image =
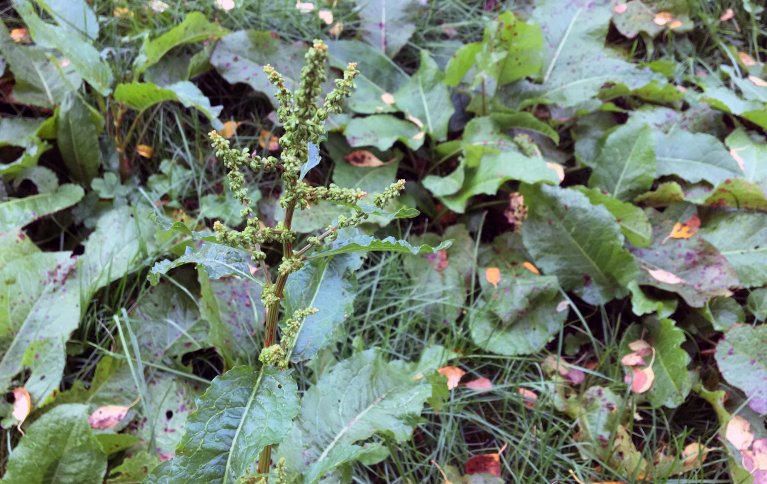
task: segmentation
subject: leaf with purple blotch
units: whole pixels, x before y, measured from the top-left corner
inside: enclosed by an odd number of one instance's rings
[[[715,356],[718,366],[724,377],[729,383],[744,391],[749,398],[749,406],[755,411],[761,414],[767,414],[767,355],[764,350],[767,346],[767,325],[756,326],[738,325],[729,330],[717,346]]]

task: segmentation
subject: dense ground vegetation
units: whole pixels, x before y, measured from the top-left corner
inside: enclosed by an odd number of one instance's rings
[[[767,482],[767,84],[765,8],[755,1],[459,0],[329,0],[314,2],[243,0],[15,0],[0,4],[0,386],[0,473],[6,482],[256,482],[271,448],[270,482]],[[330,68],[319,90],[326,96],[349,63],[357,63],[356,89],[339,112],[329,114],[325,138],[285,124],[269,64],[284,76],[285,90],[297,90],[306,52],[326,44]],[[302,247],[355,214],[360,218],[317,256],[286,270],[279,334],[295,343],[259,360],[269,320],[262,300],[289,244]],[[216,222],[231,229],[263,231],[259,246],[245,247],[213,232]],[[296,173],[307,187],[338,186],[291,212]],[[237,177],[225,142],[255,161]]]

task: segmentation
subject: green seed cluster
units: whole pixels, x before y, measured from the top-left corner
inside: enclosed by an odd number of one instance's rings
[[[264,364],[284,368],[288,368],[290,354],[301,327],[305,319],[309,316],[318,312],[317,308],[307,308],[294,311],[293,315],[284,322],[283,327],[283,331],[280,343],[272,345],[263,349],[259,356],[259,361]]]

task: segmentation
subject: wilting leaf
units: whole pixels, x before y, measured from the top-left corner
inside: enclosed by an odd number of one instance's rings
[[[447,379],[447,385],[450,390],[454,389],[458,387],[461,379],[465,374],[466,372],[460,368],[453,366],[446,366],[438,369],[438,373],[443,376]]]
[[[182,81],[161,87],[149,82],[137,82],[117,85],[114,96],[115,100],[125,104],[129,107],[141,112],[158,103],[169,101],[180,102],[184,107],[197,109],[208,118],[215,129],[220,129],[224,126],[218,118],[223,106],[212,106],[209,100],[196,85],[189,81]]]
[[[139,73],[143,73],[148,67],[156,63],[170,50],[180,45],[199,42],[210,38],[215,39],[225,35],[228,31],[217,24],[210,22],[202,12],[190,12],[182,22],[155,39],[146,41],[142,47],[139,54],[134,61],[134,66]]]
[[[767,284],[767,228],[767,214],[749,213],[728,213],[719,215],[707,221],[706,226],[700,230],[700,236],[717,248],[720,252],[734,268],[742,285],[746,287],[759,287]]]
[[[764,383],[767,379],[767,359],[764,350],[767,344],[767,325],[753,326],[738,325],[729,330],[717,346],[715,355],[718,366],[724,377],[728,382],[744,391],[749,398],[749,406],[755,411],[761,414],[767,413],[767,387]]]
[[[60,186],[56,191],[0,202],[0,231],[8,231],[25,226],[40,218],[69,207],[80,201],[84,195],[84,191],[80,186],[72,184],[66,184]]]
[[[651,187],[655,177],[656,167],[655,155],[652,144],[652,132],[650,126],[646,124],[639,129],[633,124],[627,124],[620,127],[609,134],[605,140],[599,156],[594,163],[594,170],[589,181],[590,186],[599,188],[620,200],[630,200]]]
[[[414,13],[415,3],[408,1],[380,0],[366,0],[359,11],[361,21],[360,30],[364,39],[382,53],[393,58],[406,43],[415,31]]]
[[[101,165],[101,154],[98,135],[100,130],[93,122],[88,106],[84,103],[75,94],[71,93],[67,96],[62,104],[59,113],[57,136],[58,147],[61,152],[64,163],[72,177],[82,183],[89,184],[92,179],[97,176]]]
[[[623,248],[623,237],[612,215],[603,206],[593,206],[585,195],[573,190],[543,185],[531,186],[523,184],[522,193],[529,208],[529,214],[522,231],[524,243],[537,265],[547,274],[556,275],[564,289],[573,290],[590,304],[599,304],[627,294],[625,287],[637,274],[637,265],[632,255]]]
[[[424,379],[415,381],[413,376],[401,362],[386,362],[379,350],[371,349],[355,355],[334,365],[330,370],[321,375],[317,383],[306,391],[303,398],[300,415],[292,429],[279,448],[277,458],[285,457],[289,473],[303,475],[303,482],[315,482],[341,465],[360,459],[381,456],[384,448],[379,439],[371,439],[378,434],[384,432],[396,442],[402,442],[411,436],[414,427],[404,417],[420,413],[424,403],[431,396],[431,385]]]
[[[109,429],[113,428],[125,418],[130,409],[128,406],[114,405],[108,405],[97,408],[88,418],[88,422],[92,429]]]
[[[54,482],[101,482],[107,467],[107,458],[87,422],[88,406],[79,404],[64,404],[52,408],[28,427],[27,433],[13,450],[8,459],[4,481],[10,483],[46,482],[54,472]]]

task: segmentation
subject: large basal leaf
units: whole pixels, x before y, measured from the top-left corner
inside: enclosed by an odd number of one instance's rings
[[[279,443],[291,428],[291,424],[299,409],[299,404],[296,385],[289,372],[265,367],[260,373],[247,366],[238,366],[213,380],[210,386],[197,402],[197,411],[189,415],[184,435],[176,451],[176,457],[155,470],[146,482],[151,483],[233,483],[240,479],[255,475],[260,451],[266,446]]]
[[[142,111],[156,104],[167,101],[179,102],[186,107],[197,109],[209,119],[215,129],[220,129],[223,125],[217,116],[222,112],[223,106],[212,106],[209,99],[204,95],[196,85],[189,81],[181,81],[167,86],[161,87],[149,82],[136,82],[128,84],[121,84],[117,86],[114,95],[115,100],[123,103],[135,110]]]
[[[293,350],[290,356],[292,361],[298,362],[310,359],[320,350],[338,337],[338,331],[346,319],[352,314],[355,295],[353,281],[347,272],[359,268],[359,257],[343,256],[320,259],[309,264],[290,276],[286,285],[284,305],[286,314],[290,315],[297,310],[307,308],[316,308],[318,312],[307,317],[303,322],[298,332]]]
[[[544,37],[544,56],[542,86],[526,83],[524,96],[533,102],[542,101],[555,103],[568,108],[588,101],[595,96],[603,85],[609,82],[619,82],[633,88],[646,84],[654,76],[648,71],[639,69],[634,65],[624,60],[615,52],[604,46],[612,12],[612,2],[604,0],[586,3],[580,2],[563,3],[558,0],[537,1],[531,17],[541,26]]]
[[[328,42],[329,57],[331,66],[338,69],[344,69],[350,61],[357,63],[359,73],[355,80],[356,88],[348,102],[349,108],[354,112],[370,114],[396,111],[395,106],[386,102],[382,96],[393,93],[408,80],[408,76],[401,68],[385,55],[368,44],[354,40],[339,40]]]
[[[675,223],[689,219],[690,213],[683,211],[683,207],[678,206],[669,208],[662,214],[653,209],[648,209],[649,218],[653,226],[653,243],[649,247],[632,249],[642,268],[637,279],[640,285],[648,285],[679,294],[692,307],[701,307],[712,297],[731,294],[729,289],[740,285],[735,271],[726,258],[712,245],[705,240],[700,233],[687,239],[677,238],[668,238]]]
[[[412,150],[416,150],[422,146],[425,135],[416,124],[409,122],[388,114],[382,114],[353,118],[346,126],[344,133],[350,146],[355,147],[373,146],[381,151],[385,151],[392,147],[397,141],[401,141]]]
[[[80,87],[82,80],[75,72],[71,64],[62,67],[59,59],[49,57],[43,49],[35,46],[23,46],[15,43],[11,38],[4,24],[0,22],[0,51],[14,76],[14,84],[12,93],[13,99],[20,103],[52,109],[63,101],[67,93]]]
[[[725,142],[730,151],[730,154],[742,163],[743,178],[747,181],[755,184],[761,187],[762,191],[767,192],[767,144],[763,138],[755,135],[751,136],[743,129],[739,128],[734,131],[726,138]]]
[[[741,284],[746,287],[759,287],[767,284],[767,214],[753,213],[736,213],[732,214],[721,214],[709,220],[705,226],[700,231],[700,236],[718,249],[736,271]]]
[[[36,13],[31,3],[27,0],[14,0],[15,9],[22,18],[32,37],[38,45],[56,49],[69,61],[75,71],[93,87],[96,91],[105,96],[111,92],[111,85],[113,81],[113,74],[108,64],[102,61],[99,53],[93,45],[79,36],[74,35],[65,28],[44,22]]]
[[[101,153],[99,145],[99,129],[94,124],[87,106],[76,94],[70,93],[62,103],[57,124],[57,138],[58,146],[67,169],[72,177],[82,183],[89,184],[92,179],[97,176],[101,165]]]
[[[491,352],[510,356],[532,354],[543,349],[561,329],[567,314],[567,310],[558,310],[557,306],[562,300],[557,277],[536,275],[524,268],[517,266],[510,270],[500,270],[500,280],[495,287],[482,278],[484,304],[479,309],[472,311],[470,326],[472,340],[479,346]]]
[[[587,197],[578,191],[543,185],[523,185],[522,192],[529,209],[528,218],[523,225],[523,238],[525,246],[533,257],[536,264],[547,274],[556,275],[564,289],[573,291],[590,304],[601,304],[627,294],[626,285],[637,275],[638,267],[633,257],[623,246],[623,236],[614,218],[605,207],[592,205]]]
[[[316,384],[306,391],[302,401],[300,415],[278,450],[278,457],[285,457],[288,469],[301,482],[314,483],[333,470],[366,456],[379,455],[385,449],[379,439],[373,437],[383,433],[398,442],[403,442],[411,436],[414,427],[404,418],[420,414],[424,403],[431,394],[431,385],[424,379],[417,380],[402,362],[386,362],[379,350],[369,349],[338,363],[320,377]]]
[[[644,211],[639,207],[633,204],[621,201],[594,188],[588,188],[580,186],[576,186],[575,188],[588,197],[590,202],[594,205],[602,205],[612,214],[618,224],[620,225],[621,231],[628,241],[636,247],[646,247],[652,242],[652,227]]]
[[[656,164],[652,141],[652,132],[648,124],[638,129],[632,124],[621,126],[607,136],[604,142],[598,158],[594,161],[593,172],[589,180],[590,186],[599,188],[617,199],[625,201],[633,199],[637,195],[646,191],[651,187],[655,177],[656,169]]]
[[[53,17],[62,28],[69,30],[75,34],[83,36],[94,42],[99,36],[99,25],[97,17],[95,13],[86,0],[36,0],[37,4]]]
[[[212,279],[233,275],[249,275],[248,263],[250,259],[246,251],[219,244],[205,241],[197,250],[187,246],[184,255],[172,261],[167,259],[155,263],[147,277],[153,285],[159,281],[160,276],[177,267],[192,263],[203,268]]]
[[[279,105],[275,96],[276,89],[269,81],[263,67],[268,64],[272,65],[283,77],[286,83],[286,87],[291,90],[297,88],[304,54],[306,50],[305,46],[300,43],[288,44],[272,36],[272,32],[260,31],[237,31],[222,38],[217,44],[211,56],[210,62],[222,76],[230,83],[245,83],[258,92],[262,92],[270,97],[273,106]]]
[[[89,407],[81,404],[67,404],[54,407],[29,426],[22,438],[9,456],[3,482],[8,484],[51,483],[93,483],[102,482],[107,466],[107,458],[88,423]]]
[[[22,227],[43,217],[74,205],[84,197],[84,191],[80,186],[72,184],[60,185],[56,191],[10,200],[0,203],[0,233]]]
[[[357,0],[360,6],[359,13],[361,23],[360,30],[364,39],[382,53],[393,58],[407,42],[415,31],[414,11],[417,7],[413,0]]]
[[[229,367],[239,364],[255,364],[260,348],[254,336],[262,329],[265,319],[265,310],[261,301],[261,285],[253,280],[235,277],[226,277],[218,279],[211,279],[203,268],[198,268],[198,278],[201,288],[200,314],[210,325],[209,341],[222,356]],[[288,281],[296,277],[295,273]]]
[[[729,330],[717,345],[715,357],[720,370],[726,381],[744,391],[749,399],[749,405],[752,409],[760,414],[767,414],[767,363],[767,356],[764,351],[767,346],[767,325],[754,326],[738,325]]]
[[[705,181],[715,185],[726,179],[744,175],[737,163],[718,139],[711,135],[703,133],[693,133],[680,129],[674,129],[667,134],[658,131],[654,133],[655,138],[654,143],[657,162],[657,176],[673,175],[692,183]]]
[[[343,230],[337,239],[332,243],[330,248],[313,254],[309,258],[314,259],[342,254],[358,252],[370,252],[379,251],[409,253],[414,255],[434,253],[440,250],[446,249],[451,246],[451,241],[444,241],[435,247],[424,244],[414,246],[406,241],[396,239],[391,236],[381,239],[369,235],[365,235],[356,230]]]
[[[175,47],[185,44],[198,42],[208,39],[216,39],[226,34],[227,30],[217,24],[210,22],[202,12],[190,12],[182,22],[155,39],[145,42],[134,62],[134,66],[139,73],[143,72],[150,66],[156,63],[169,51]]]
[[[449,121],[455,110],[447,87],[444,83],[444,75],[427,51],[422,50],[419,69],[411,77],[394,95],[395,104],[403,112],[420,120],[426,133],[439,141],[446,140]]]

